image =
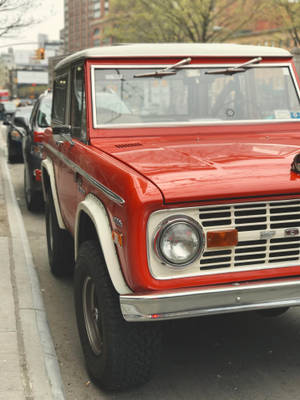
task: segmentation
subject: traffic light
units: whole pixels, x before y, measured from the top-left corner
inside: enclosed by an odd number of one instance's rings
[[[35,51],[36,59],[39,59],[40,60],[45,58],[45,49],[43,48],[39,48]]]
[[[40,50],[40,59],[44,59],[45,57],[45,49],[43,48],[38,49]]]

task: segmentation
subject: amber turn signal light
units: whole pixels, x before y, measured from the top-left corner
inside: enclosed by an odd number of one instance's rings
[[[235,229],[231,229],[233,230],[219,231],[207,232],[207,248],[220,247],[229,247],[236,246],[238,242],[238,231]]]

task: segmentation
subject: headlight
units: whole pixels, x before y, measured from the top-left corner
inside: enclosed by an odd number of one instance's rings
[[[13,129],[11,132],[11,139],[15,141],[21,141],[21,140],[23,136],[21,132],[19,130]]]
[[[173,266],[185,266],[193,262],[200,254],[203,249],[204,243],[204,236],[201,227],[196,221],[191,218],[183,216],[176,216],[165,219],[161,225],[159,230],[156,235],[154,241],[155,251],[162,261]]]

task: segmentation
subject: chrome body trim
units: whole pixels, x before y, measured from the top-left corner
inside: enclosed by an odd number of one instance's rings
[[[153,292],[149,294],[121,295],[120,300],[121,309],[124,319],[129,322],[146,321],[154,321],[187,318],[201,316],[255,310],[295,306],[300,306],[300,277],[294,277],[285,279],[260,281],[209,286],[161,292]]]
[[[111,190],[94,178],[72,161],[66,157],[59,151],[54,148],[50,145],[46,143],[45,142],[44,146],[57,157],[62,161],[71,169],[76,173],[77,173],[87,180],[90,183],[99,190],[108,198],[119,205],[123,205],[125,204],[125,200],[120,196]]]

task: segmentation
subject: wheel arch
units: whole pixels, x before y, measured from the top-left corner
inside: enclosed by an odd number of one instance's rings
[[[108,272],[115,290],[120,294],[125,294],[132,293],[125,281],[112,237],[112,232],[107,212],[103,204],[96,196],[89,194],[78,206],[76,217],[74,240],[75,242],[75,261],[77,257],[80,244],[86,240],[96,239],[99,243],[103,254]]]
[[[59,226],[62,229],[66,229],[62,216],[59,203],[56,187],[55,177],[53,163],[51,159],[47,158],[43,160],[42,161],[41,165],[42,183],[43,195],[45,202],[47,197],[47,193],[49,190],[51,191],[56,213]]]

